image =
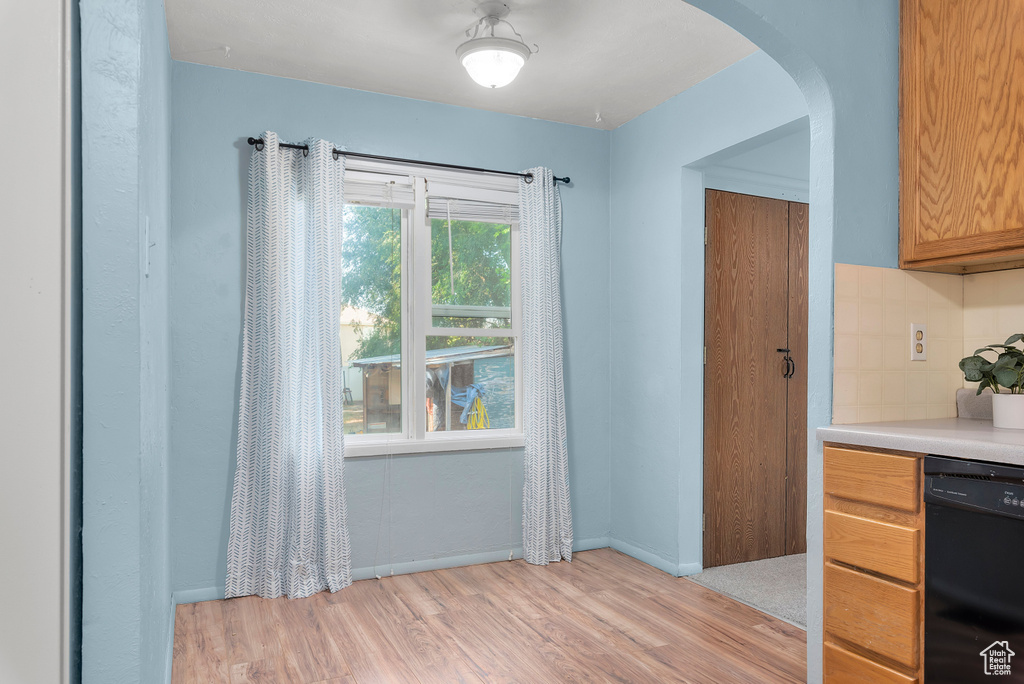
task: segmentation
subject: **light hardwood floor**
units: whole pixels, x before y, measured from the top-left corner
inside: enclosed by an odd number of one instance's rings
[[[337,684],[467,682],[548,682],[581,681],[729,683],[804,682],[806,639],[804,631],[684,579],[676,579],[612,549],[575,553],[572,562],[533,567],[522,561],[487,564],[357,582],[334,595],[326,592],[300,600],[249,597],[177,606],[173,664],[173,684],[216,682],[281,682]]]

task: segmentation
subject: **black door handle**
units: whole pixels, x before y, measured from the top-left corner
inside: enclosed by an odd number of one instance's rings
[[[788,367],[788,372],[786,376],[784,376],[788,379],[794,377],[796,369],[795,361],[791,357],[787,355],[786,359]]]
[[[783,377],[788,379],[788,378],[792,377],[791,370],[795,372],[795,365],[789,355],[790,349],[786,348],[778,348],[777,352],[786,354],[783,359],[786,365],[786,367],[783,373]]]

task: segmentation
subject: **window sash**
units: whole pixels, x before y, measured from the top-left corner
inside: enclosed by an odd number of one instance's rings
[[[345,203],[403,207],[401,231],[402,353],[401,376],[402,398],[402,430],[396,433],[346,436],[353,456],[387,453],[410,453],[466,449],[504,448],[522,445],[523,391],[520,342],[521,300],[518,273],[519,246],[518,205],[518,179],[458,172],[405,168],[397,164],[368,160],[351,160],[347,167],[345,181]],[[450,328],[433,326],[431,254],[431,218],[448,218],[449,207],[458,208],[451,215],[452,220],[468,220],[511,224],[512,301],[509,328]],[[432,336],[506,338],[514,344],[515,427],[511,429],[490,429],[483,431],[428,432],[426,408],[426,339]],[[444,215],[430,215],[444,208]]]
[[[409,241],[411,217],[410,209],[402,209],[401,214],[400,229],[400,289],[402,300],[400,319],[401,336],[400,347],[400,362],[399,366],[401,395],[401,430],[397,432],[381,433],[370,433],[355,435],[346,435],[345,439],[359,443],[384,445],[394,442],[408,441],[412,433],[407,414],[407,402],[409,398],[408,372],[404,361],[409,358],[411,347],[408,340],[408,333],[411,317],[405,304],[407,293],[411,286],[410,263],[410,245]],[[389,206],[381,204],[366,202],[370,206]],[[368,398],[364,391],[363,395],[364,409]],[[349,201],[346,196],[344,204],[358,204]],[[365,376],[366,368],[361,373]],[[346,366],[346,372],[351,366]]]

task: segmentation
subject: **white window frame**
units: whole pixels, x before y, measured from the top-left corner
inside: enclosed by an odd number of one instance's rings
[[[403,207],[401,226],[402,356],[401,375],[402,397],[402,431],[393,433],[346,435],[346,458],[373,456],[514,448],[523,446],[522,420],[523,410],[521,364],[521,298],[519,272],[519,223],[511,220],[511,319],[509,328],[446,328],[433,326],[431,255],[431,220],[427,214],[427,197],[432,186],[452,198],[510,204],[510,198],[518,196],[518,178],[408,166],[389,162],[349,159],[346,171],[346,180],[351,176],[365,182],[373,173],[389,184],[399,179],[412,185],[413,203],[411,208]],[[428,336],[508,337],[514,346],[515,428],[428,432],[426,406],[426,340]],[[368,201],[364,205],[390,206]]]

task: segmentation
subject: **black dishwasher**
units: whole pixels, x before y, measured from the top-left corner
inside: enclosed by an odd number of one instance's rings
[[[925,535],[925,683],[929,684],[968,684],[972,682],[1024,682],[1024,468],[931,456],[924,458],[926,522]]]

